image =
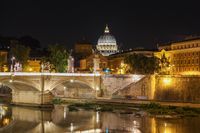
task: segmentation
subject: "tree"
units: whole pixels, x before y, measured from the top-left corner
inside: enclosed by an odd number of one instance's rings
[[[55,69],[56,72],[65,72],[67,67],[68,55],[68,53],[66,49],[61,45],[55,44],[57,45],[50,45],[48,48],[48,50],[50,54],[48,58],[47,57],[47,61],[48,61],[52,64],[52,68]]]
[[[158,71],[159,69],[159,59],[155,57],[147,57],[141,54],[133,54],[131,55],[127,55],[129,56],[125,57],[125,60],[124,60],[127,65],[128,63],[129,68],[129,72],[131,73],[144,74],[153,74],[153,73]]]
[[[160,65],[161,69],[160,70],[160,74],[169,74],[170,72],[170,64],[169,57],[168,59],[165,55],[165,53],[163,53],[160,60]]]
[[[22,64],[23,69],[27,66],[27,62],[29,58],[30,48],[22,45],[12,45],[11,48],[11,56],[14,56],[16,60],[17,61]]]

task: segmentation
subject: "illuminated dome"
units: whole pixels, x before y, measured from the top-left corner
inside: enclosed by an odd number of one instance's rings
[[[107,25],[104,32],[104,35],[101,35],[98,40],[98,45],[116,45],[116,40],[114,36],[109,33],[109,30]]]
[[[96,46],[98,51],[104,56],[108,56],[117,52],[118,50],[117,44],[116,40],[114,36],[110,34],[108,26],[106,26],[104,33],[104,34],[99,37],[97,46]]]

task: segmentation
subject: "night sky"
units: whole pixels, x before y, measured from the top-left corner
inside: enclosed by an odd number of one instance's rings
[[[69,48],[73,47],[74,43],[86,37],[91,43],[96,44],[98,38],[103,32],[106,24],[108,24],[111,32],[116,38],[118,43],[122,45],[125,48],[132,48],[139,47],[152,48],[156,46],[156,43],[180,39],[188,35],[200,35],[200,12],[199,3],[195,3],[191,1],[184,2],[162,1],[153,3],[153,1],[147,2],[148,1],[138,2],[131,0],[75,0],[71,1],[65,0],[56,0],[52,1],[48,0],[0,0],[0,36],[9,36],[20,37],[25,35],[29,35],[39,40],[44,48],[45,47],[50,44],[59,43],[64,45]]]

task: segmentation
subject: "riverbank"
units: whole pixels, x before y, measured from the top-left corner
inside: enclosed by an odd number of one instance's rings
[[[140,116],[145,115],[143,114],[162,118],[174,118],[187,117],[200,116],[200,106],[199,104],[185,103],[172,103],[168,102],[150,101],[141,101],[131,100],[111,99],[68,99],[64,98],[66,99],[57,99],[53,102],[58,102],[54,104],[67,104],[69,109],[69,111],[77,111],[80,109],[90,110],[101,111],[108,111],[112,112],[118,110],[124,110],[120,112],[123,113],[131,113],[135,112],[136,115]],[[189,105],[194,105],[192,106],[187,106]]]
[[[63,101],[69,103],[86,102],[93,102],[105,104],[105,103],[112,104],[128,104],[136,106],[139,106],[140,105],[153,103],[160,104],[162,106],[169,106],[182,107],[199,108],[200,108],[200,103],[181,102],[171,101],[162,101],[146,100],[142,100],[126,99],[107,99],[103,98],[91,99],[82,99],[78,98],[80,99],[72,98],[59,98]]]

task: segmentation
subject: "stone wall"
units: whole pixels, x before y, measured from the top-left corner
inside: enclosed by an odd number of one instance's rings
[[[112,96],[112,94],[125,87],[132,83],[133,83],[133,78],[132,80],[131,75],[103,75],[101,78],[101,88],[103,91],[104,97],[108,97]]]
[[[152,99],[151,92],[151,88],[153,88],[151,82],[152,76],[150,75],[146,76],[144,75],[104,75],[103,77],[102,75],[101,90],[102,88],[104,95],[102,96],[106,97],[119,98],[123,98],[130,97],[134,99]]]
[[[113,97],[118,96],[122,97],[123,98],[140,99],[152,99],[152,97],[153,97],[151,92],[153,87],[151,83],[152,79],[153,81],[154,76],[148,75],[146,75],[146,76],[140,79],[139,81],[135,82],[132,83],[122,89],[118,91],[113,94]]]
[[[155,94],[154,99],[157,100],[165,101],[167,100],[172,101],[191,102],[200,102],[200,76],[182,76],[178,75],[174,76],[165,75],[160,75],[155,77]]]
[[[104,97],[117,98],[121,98],[142,99],[154,100],[167,101],[188,102],[200,102],[200,76],[195,76],[173,75],[147,75],[136,82],[133,82],[131,77],[132,75],[127,76],[129,75],[119,76],[110,75],[108,76],[102,77],[102,82],[101,86],[104,93]]]

